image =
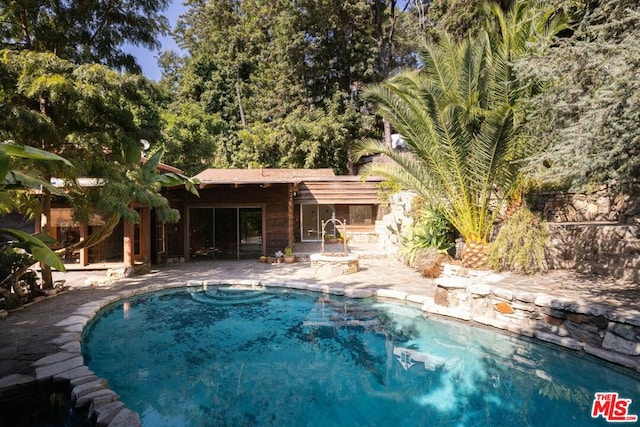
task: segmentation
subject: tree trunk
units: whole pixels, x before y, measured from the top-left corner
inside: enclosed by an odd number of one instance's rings
[[[237,99],[238,103],[239,111],[241,122],[243,126],[246,126],[246,121],[243,108],[239,82],[237,81],[235,85]]]
[[[391,147],[392,143],[391,142],[391,125],[388,119],[387,118],[383,118],[384,136],[384,145],[387,147]]]
[[[50,227],[51,211],[51,193],[47,190],[43,188],[42,201],[41,227],[40,231],[50,237],[51,225]],[[40,263],[42,282],[42,289],[53,289],[53,284],[51,268],[48,264]]]
[[[472,241],[465,241],[465,247],[462,253],[462,262],[464,267],[476,269],[490,269],[490,266],[487,260],[486,246],[486,242]]]
[[[44,233],[45,235],[50,236],[51,203],[51,193],[45,188],[43,188],[42,199],[42,209],[40,227],[40,232]],[[42,281],[42,289],[53,289],[53,284],[52,275],[50,266],[40,262]],[[40,113],[45,116],[49,116],[48,105],[47,99],[44,95],[40,95],[39,101]],[[46,142],[42,141],[42,149],[47,150]],[[45,179],[50,182],[50,176],[46,176]]]

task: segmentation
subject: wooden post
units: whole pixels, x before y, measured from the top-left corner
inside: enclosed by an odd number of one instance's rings
[[[123,248],[123,262],[126,267],[131,267],[133,264],[133,258],[134,228],[134,224],[133,224],[125,220],[123,222],[124,229]]]
[[[140,252],[137,260],[145,263],[150,262],[151,258],[150,250],[151,240],[151,232],[150,234],[151,227],[150,208],[145,207],[139,209],[140,225],[139,231],[140,245]]]
[[[89,263],[88,248],[83,248],[79,250],[79,257],[80,265],[83,266],[87,266]],[[85,240],[88,236],[88,224],[86,223],[82,223],[80,227],[80,241],[81,241]]]
[[[288,230],[287,228],[288,234],[288,242],[287,246],[293,248],[295,238],[294,233],[295,226],[294,203],[293,199],[295,192],[294,185],[290,183],[288,194]]]

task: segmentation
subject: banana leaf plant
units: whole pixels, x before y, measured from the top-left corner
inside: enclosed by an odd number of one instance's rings
[[[62,192],[45,181],[37,177],[37,170],[26,173],[12,168],[12,158],[19,158],[46,161],[60,161],[71,167],[71,163],[59,156],[33,147],[15,144],[9,141],[0,143],[0,206],[4,212],[10,210],[11,203],[10,194],[15,191],[39,191],[46,187],[51,193],[65,196]],[[31,255],[34,260],[50,266],[61,271],[66,271],[64,265],[60,259],[48,245],[54,242],[50,237],[42,234],[29,234],[22,231],[10,228],[0,228],[0,234],[10,239],[6,242],[1,244],[14,251],[23,251]],[[11,281],[15,293],[22,297],[24,293],[19,285],[19,276],[14,275]],[[8,278],[1,277],[0,281],[4,282]],[[23,274],[27,269],[19,269]]]

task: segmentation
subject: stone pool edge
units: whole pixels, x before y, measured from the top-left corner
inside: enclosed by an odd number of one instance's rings
[[[435,281],[437,286],[434,297],[387,289],[357,288],[312,284],[301,281],[255,280],[240,279],[232,280],[202,280],[148,285],[135,289],[122,290],[106,297],[80,305],[70,316],[54,325],[63,328],[63,332],[52,341],[60,350],[34,361],[35,376],[11,375],[0,380],[0,391],[31,383],[65,382],[69,385],[72,404],[77,408],[88,408],[89,417],[96,426],[121,427],[136,427],[141,425],[139,414],[127,408],[116,393],[109,388],[108,381],[98,377],[85,365],[81,352],[82,332],[89,321],[103,308],[122,299],[146,293],[176,288],[227,285],[304,290],[356,298],[376,297],[414,304],[425,313],[452,318],[504,332],[530,337],[576,351],[580,351],[617,365],[640,372],[640,345],[624,338],[640,331],[640,312],[633,310],[617,310],[597,305],[550,296],[545,294],[511,290],[485,283],[478,279],[444,277]],[[587,324],[583,332],[575,328],[574,324]],[[576,335],[584,334],[591,331],[591,335],[581,340]],[[596,338],[601,337],[599,347]]]

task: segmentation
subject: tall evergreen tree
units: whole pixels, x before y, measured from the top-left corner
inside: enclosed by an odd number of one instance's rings
[[[359,98],[359,92],[364,84],[381,81],[391,70],[411,62],[417,36],[407,34],[418,27],[404,24],[414,16],[398,9],[396,1],[369,1],[359,0],[319,2],[308,0],[298,2],[254,0],[233,1],[218,0],[209,2],[192,1],[177,30],[179,42],[189,53],[182,66],[176,62],[183,59],[166,56],[167,82],[179,75],[178,100],[198,102],[207,114],[216,114],[229,123],[225,137],[218,140],[227,148],[215,152],[210,164],[244,166],[249,163],[267,166],[332,167],[344,171],[348,160],[347,154],[353,141],[374,133],[373,119]],[[219,157],[222,152],[231,154],[225,158]]]

